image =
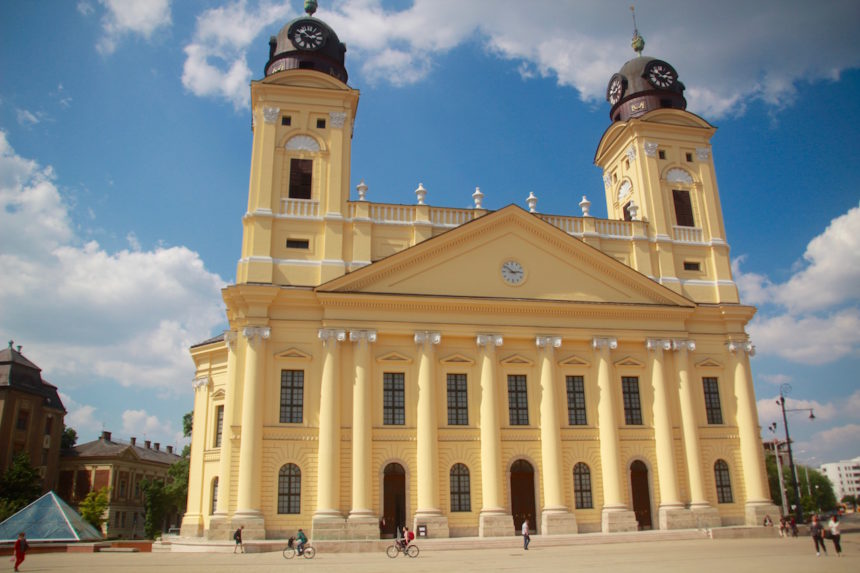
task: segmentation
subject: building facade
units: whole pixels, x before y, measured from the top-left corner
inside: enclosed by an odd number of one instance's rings
[[[25,452],[29,454],[30,464],[40,472],[42,492],[46,492],[54,488],[57,482],[61,440],[64,427],[65,410],[56,387],[43,380],[41,376],[41,369],[22,354],[20,345],[15,349],[11,340],[8,347],[0,351],[0,473],[4,473],[18,454]]]
[[[819,469],[832,483],[835,497],[838,503],[845,496],[860,496],[860,456],[849,460],[822,464]]]
[[[104,431],[97,440],[78,445],[62,452],[57,493],[68,503],[76,507],[92,491],[98,492],[105,487],[110,488],[109,505],[106,511],[103,533],[107,536],[131,539],[144,537],[145,510],[142,486],[144,481],[169,482],[168,469],[180,459],[171,445],[162,450],[160,444],[145,440],[141,446],[133,436],[129,442],[114,441],[110,431]],[[165,516],[164,530],[172,526],[178,526],[180,517],[174,510]]]
[[[669,63],[639,54],[609,80],[610,124],[598,144],[594,163],[603,170],[608,219],[592,218],[585,198],[581,216],[544,214],[512,205],[496,211],[484,209],[477,189],[472,210],[432,206],[419,183],[415,205],[372,203],[362,182],[349,200],[350,149],[359,92],[347,85],[343,44],[310,10],[272,38],[264,78],[251,85],[254,132],[248,204],[236,284],[223,289],[230,330],[190,349],[196,368],[189,498],[181,535],[224,539],[241,524],[248,538],[285,538],[303,526],[317,539],[371,539],[407,524],[432,537],[514,535],[525,518],[539,534],[752,524],[777,511],[769,500],[749,359],[754,350],[744,329],[756,309],[741,304],[732,275],[710,143],[715,127],[685,110],[683,87]]]

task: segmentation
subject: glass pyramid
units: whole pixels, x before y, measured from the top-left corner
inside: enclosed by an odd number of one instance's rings
[[[52,491],[50,491],[1,523],[0,524],[0,542],[16,540],[20,532],[25,532],[27,537],[28,541],[95,541],[103,539],[102,535],[90,524],[83,519],[79,514]]]

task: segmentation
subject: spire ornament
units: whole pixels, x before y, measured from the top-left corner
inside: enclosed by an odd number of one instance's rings
[[[631,5],[630,8],[632,15],[634,26],[634,31],[631,46],[636,53],[641,57],[645,45],[645,41],[643,37],[639,34],[636,22],[635,15],[635,6]]]
[[[305,0],[304,6],[304,10],[309,16],[313,16],[317,9],[318,5],[317,0]]]

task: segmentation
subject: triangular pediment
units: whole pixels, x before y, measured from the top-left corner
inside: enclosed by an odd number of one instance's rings
[[[278,353],[275,357],[279,359],[308,361],[312,359],[311,355],[297,348],[293,347]]]
[[[615,362],[614,365],[617,367],[644,367],[644,363],[637,359],[631,356],[627,356]]]
[[[534,365],[533,361],[521,355],[516,354],[505,358],[499,362],[504,365],[523,366],[530,366]]]
[[[376,360],[380,363],[391,363],[408,364],[412,362],[411,358],[407,356],[397,352],[390,352],[379,356]]]
[[[317,292],[463,297],[490,299],[655,305],[694,307],[693,302],[648,278],[590,245],[516,206],[512,205],[489,214],[317,287]],[[513,274],[503,275],[503,266],[512,267]]]
[[[223,388],[219,388],[219,389],[212,393],[211,395],[211,399],[215,400],[219,400],[219,399],[223,400],[225,397],[226,393]]]
[[[722,364],[721,364],[712,358],[709,357],[695,364],[697,368],[722,368]]]
[[[557,362],[561,366],[590,366],[590,362],[587,361],[578,356],[574,355]]]
[[[441,359],[440,363],[444,364],[453,365],[475,365],[475,361],[461,354],[454,354]]]

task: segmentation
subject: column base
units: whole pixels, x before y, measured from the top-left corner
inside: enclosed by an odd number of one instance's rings
[[[684,529],[692,529],[696,528],[696,522],[695,517],[692,511],[681,506],[668,506],[658,508],[658,526],[661,530]]]
[[[602,514],[602,533],[623,532],[634,532],[639,530],[639,525],[634,512],[626,509],[603,509]]]
[[[490,537],[511,536],[515,535],[513,517],[512,515],[507,514],[502,510],[492,510],[490,511],[482,511],[479,516],[479,529],[478,533],[479,537]]]
[[[347,528],[346,521],[343,516],[336,512],[319,512],[312,517],[312,539],[317,540],[335,540],[347,538]]]
[[[778,517],[781,511],[777,506],[770,502],[766,501],[758,502],[747,502],[745,506],[745,525],[750,526],[762,526],[765,516],[769,516],[774,523],[778,522]]]
[[[578,533],[578,528],[575,515],[567,510],[544,510],[541,515],[540,535],[553,535],[574,534]]]
[[[210,540],[231,540],[234,530],[231,526],[232,525],[229,517],[225,514],[220,514],[216,513],[210,517],[209,523],[209,527],[206,531],[206,538]]]
[[[718,510],[715,508],[708,505],[703,505],[699,506],[691,505],[691,511],[693,514],[696,524],[696,528],[701,529],[710,529],[722,526],[722,520]]]
[[[379,520],[371,514],[362,512],[360,513],[351,513],[346,522],[346,538],[353,540],[376,540],[380,539]]]
[[[244,525],[242,536],[243,541],[250,540],[266,540],[265,521],[261,512],[238,512],[233,515],[230,525],[231,532],[230,539],[232,539],[232,534],[235,530]]]
[[[180,529],[180,537],[202,537],[204,532],[204,525],[202,515],[198,514],[192,514],[186,513],[183,517]]]
[[[427,538],[446,538],[450,537],[448,522],[448,518],[439,512],[425,512],[417,511],[414,517],[413,526],[413,530],[417,539],[419,534],[419,525],[426,525]]]

